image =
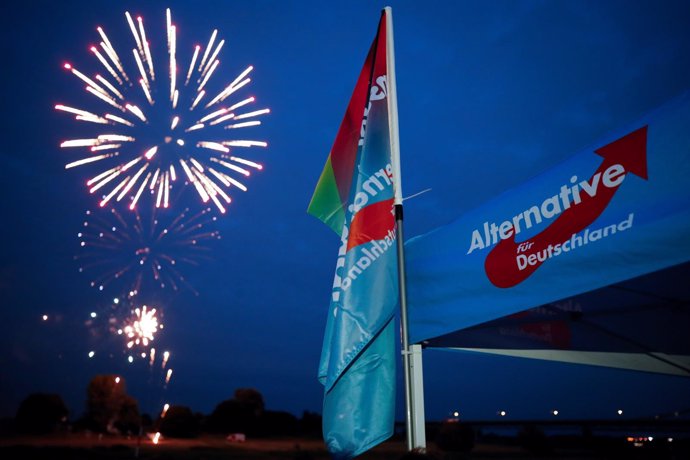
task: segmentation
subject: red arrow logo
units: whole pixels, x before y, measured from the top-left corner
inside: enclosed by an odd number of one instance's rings
[[[580,190],[573,193],[573,199],[562,213],[542,232],[526,241],[519,243],[515,242],[515,234],[498,242],[485,259],[485,270],[488,278],[496,287],[507,288],[517,285],[533,274],[550,255],[554,245],[562,243],[592,224],[607,207],[628,172],[647,180],[646,146],[647,142],[647,125],[595,151],[605,159],[590,179],[579,184]],[[526,261],[528,257],[531,262],[518,266],[518,254]]]

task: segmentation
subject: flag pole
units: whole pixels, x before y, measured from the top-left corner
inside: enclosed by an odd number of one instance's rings
[[[398,262],[399,293],[401,312],[401,336],[405,389],[407,446],[410,451],[414,449],[426,449],[421,349],[419,345],[410,346],[408,332],[407,309],[406,282],[403,236],[403,206],[401,178],[397,99],[395,71],[394,38],[393,30],[392,7],[385,7],[386,23],[386,48],[387,70],[389,133],[394,183],[394,197]]]

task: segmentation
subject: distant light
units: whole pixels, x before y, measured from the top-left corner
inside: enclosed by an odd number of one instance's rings
[[[673,438],[672,437],[668,437],[670,438],[667,438],[667,441],[670,442],[668,443],[673,442]]]
[[[93,358],[95,354],[95,352],[94,351],[90,351],[88,354],[89,359],[90,358]]]
[[[44,314],[42,317],[43,320],[46,321],[48,320],[48,315]]]
[[[458,411],[454,411],[456,412],[453,412],[453,416],[455,417],[459,417],[460,413]]]
[[[557,410],[553,410],[552,413],[555,417],[556,416],[559,414],[559,411]]]
[[[131,363],[133,363],[134,360],[132,356],[129,356],[128,358],[128,362]]]
[[[91,318],[96,318],[97,316],[96,312],[91,312],[90,314]]]
[[[648,439],[648,441],[651,441],[649,442],[653,441],[654,438],[651,436],[649,436]]]
[[[119,304],[119,298],[114,298],[113,301],[114,304]]]
[[[506,416],[506,411],[502,410],[499,413],[499,415],[503,417],[504,416]]]
[[[621,409],[620,409],[617,411],[618,415],[622,415],[623,414],[623,410]]]
[[[115,383],[118,384],[119,384],[120,380],[120,377],[119,376],[115,378]]]

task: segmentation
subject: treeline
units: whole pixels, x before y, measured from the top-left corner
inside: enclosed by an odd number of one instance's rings
[[[127,394],[125,381],[122,377],[114,375],[96,375],[87,386],[86,413],[75,419],[70,419],[70,413],[62,398],[58,394],[35,393],[24,399],[18,409],[11,428],[17,432],[31,434],[46,434],[58,431],[91,432],[109,434],[132,435],[155,432],[160,432],[164,437],[191,438],[203,433],[222,434],[241,433],[248,437],[267,437],[294,436],[319,438],[321,434],[321,415],[306,410],[300,419],[289,412],[266,410],[262,394],[258,390],[250,388],[236,389],[232,397],[219,403],[209,415],[195,412],[188,406],[172,405],[154,416],[140,413],[138,402],[135,398]]]

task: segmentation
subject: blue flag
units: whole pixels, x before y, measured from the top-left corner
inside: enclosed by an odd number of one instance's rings
[[[336,458],[352,458],[391,436],[394,428],[395,394],[395,347],[394,314],[398,299],[397,262],[394,210],[394,193],[387,105],[386,20],[384,10],[377,34],[362,71],[352,101],[363,99],[364,104],[350,104],[310,208],[319,217],[333,228],[335,222],[342,222],[340,234],[341,239],[318,376],[325,389],[323,416],[323,435],[329,450]],[[348,186],[343,186],[344,170],[352,172]],[[341,203],[342,196],[335,190],[348,190],[346,200]],[[334,218],[341,211],[342,218]]]
[[[497,197],[486,205],[468,213],[449,225],[408,241],[406,245],[410,333],[413,342],[436,337],[513,313],[599,288],[690,260],[690,165],[690,95],[686,95],[633,124],[612,134],[596,144],[530,181]]]

